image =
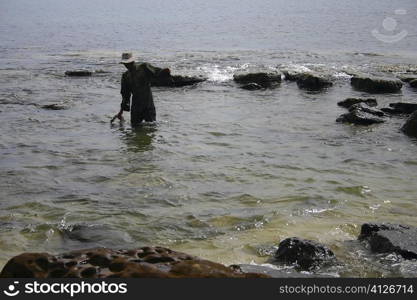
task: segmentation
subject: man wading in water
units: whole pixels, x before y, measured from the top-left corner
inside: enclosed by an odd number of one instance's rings
[[[131,111],[131,121],[133,127],[141,123],[142,121],[151,122],[156,120],[156,115],[151,88],[150,87],[151,80],[160,77],[170,77],[170,69],[163,69],[155,67],[147,63],[136,63],[131,53],[123,53],[121,63],[129,70],[122,74],[121,85],[121,91],[122,99],[120,112],[112,118],[111,123],[117,118],[123,122],[123,111]],[[132,94],[132,103],[130,106],[130,100]]]

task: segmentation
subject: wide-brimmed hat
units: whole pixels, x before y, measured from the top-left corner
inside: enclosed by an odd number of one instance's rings
[[[131,63],[135,61],[133,57],[132,53],[123,53],[122,56],[122,60],[119,62],[122,64],[126,64]]]

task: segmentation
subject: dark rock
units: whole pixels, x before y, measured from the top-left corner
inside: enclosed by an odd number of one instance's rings
[[[355,104],[349,107],[349,111],[352,112],[356,111],[354,110],[358,110],[380,117],[384,117],[385,115],[386,114],[382,111],[377,109],[374,109],[370,107],[363,103],[357,103],[359,104]]]
[[[417,88],[417,79],[415,79],[409,82],[409,83],[412,88]]]
[[[382,111],[387,114],[394,115],[403,115],[404,113],[403,111],[391,108],[384,107],[386,108],[381,108],[381,112]]]
[[[293,238],[288,238],[280,242],[279,247],[274,257],[277,261],[288,264],[296,264],[300,268],[304,270],[308,270],[318,266],[319,265],[324,262],[334,259],[335,257],[333,253],[330,249],[323,245],[313,241],[309,240],[302,239],[295,237],[291,237]]]
[[[378,253],[395,253],[400,255],[406,259],[417,259],[417,228],[409,226],[397,224],[379,224],[367,223],[362,225],[360,234],[358,238],[359,240],[363,240],[368,242],[372,251]]]
[[[351,84],[355,89],[371,93],[390,93],[399,92],[401,89],[403,84],[400,80],[396,79],[381,78],[375,77],[365,77],[355,76],[351,78]]]
[[[310,73],[303,73],[305,74],[300,75],[297,80],[297,84],[299,88],[314,91],[318,91],[328,87],[332,86],[333,84],[330,80],[324,77]]]
[[[371,107],[375,107],[377,106],[377,102],[375,98],[348,98],[343,101],[338,102],[337,104],[342,107],[348,108],[355,104],[361,103],[365,103],[367,105]]]
[[[250,90],[256,90],[263,89],[263,87],[256,83],[250,83],[246,84],[240,87],[243,89]]]
[[[101,69],[99,69],[94,71],[96,72],[94,73],[99,74],[108,74],[112,72]]]
[[[151,83],[152,86],[163,87],[178,87],[189,86],[206,81],[207,79],[203,77],[194,77],[177,75],[174,75],[170,76],[166,76],[158,77],[152,80]]]
[[[394,113],[395,114],[411,114],[415,111],[417,110],[417,103],[412,103],[398,102],[396,103],[390,103],[389,105],[392,110]]]
[[[402,75],[397,77],[399,78],[399,79],[404,82],[408,83],[414,80],[417,80],[417,75]]]
[[[132,242],[131,237],[125,232],[114,229],[107,225],[103,224],[85,224],[82,223],[78,224],[72,224],[68,226],[60,228],[58,232],[60,233],[67,248],[72,248],[79,247],[85,245],[93,246],[97,245],[109,247],[115,247],[119,245],[126,245]]]
[[[417,111],[415,111],[415,112],[410,115],[412,116],[410,116],[402,127],[401,130],[402,131],[407,135],[413,137],[417,137]]]
[[[75,70],[73,71],[66,71],[65,74],[66,76],[77,77],[81,77],[92,76],[92,72],[87,70]]]
[[[373,124],[382,123],[385,121],[378,117],[377,116],[376,118],[374,114],[367,112],[371,110],[370,108],[364,109],[358,104],[357,104],[350,108],[350,109],[349,113],[343,114],[337,118],[336,122],[345,123],[347,123],[359,125],[369,125]]]
[[[0,274],[0,278],[22,278],[26,277],[33,278],[127,278],[137,277],[154,278],[246,278],[266,278],[271,276],[263,273],[245,272],[193,256],[161,247],[144,247],[139,249],[127,250],[113,250],[106,248],[98,248],[74,251],[54,256],[47,253],[25,253],[14,257],[7,262]]]
[[[281,72],[284,74],[284,80],[291,81],[297,81],[303,74],[304,73],[294,71],[285,70]]]
[[[256,84],[260,86],[265,88],[273,86],[275,84],[279,84],[281,81],[281,74],[279,73],[265,72],[259,72],[255,73],[250,73],[236,74],[233,76],[233,80],[238,83],[245,84],[255,83]]]
[[[57,104],[47,104],[49,105],[45,105],[39,106],[43,109],[52,110],[63,110],[67,109],[67,107],[63,105]]]

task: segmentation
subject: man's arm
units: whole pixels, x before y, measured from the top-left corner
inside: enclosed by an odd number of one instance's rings
[[[126,73],[125,72],[122,76],[121,83],[121,93],[122,97],[121,108],[121,112],[126,111],[130,111],[130,107],[131,89],[127,78],[128,74]]]
[[[163,77],[170,77],[170,69],[168,68],[164,68],[164,69],[157,67],[154,66],[148,63],[145,63],[144,65],[149,77],[152,79],[152,78]]]
[[[123,111],[130,111],[130,107],[131,89],[127,79],[127,73],[122,74],[121,85],[121,90],[122,100],[119,113],[114,116],[111,121],[111,124],[117,118],[122,121],[123,121]]]

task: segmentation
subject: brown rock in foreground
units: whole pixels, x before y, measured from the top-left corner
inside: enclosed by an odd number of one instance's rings
[[[117,278],[218,278],[267,278],[269,275],[254,273],[244,273],[238,269],[229,267],[193,256],[161,247],[144,247],[131,250],[114,250],[102,248],[79,250],[57,255],[53,255],[46,253],[23,253],[9,260],[0,274],[0,278],[104,278],[108,277]]]

